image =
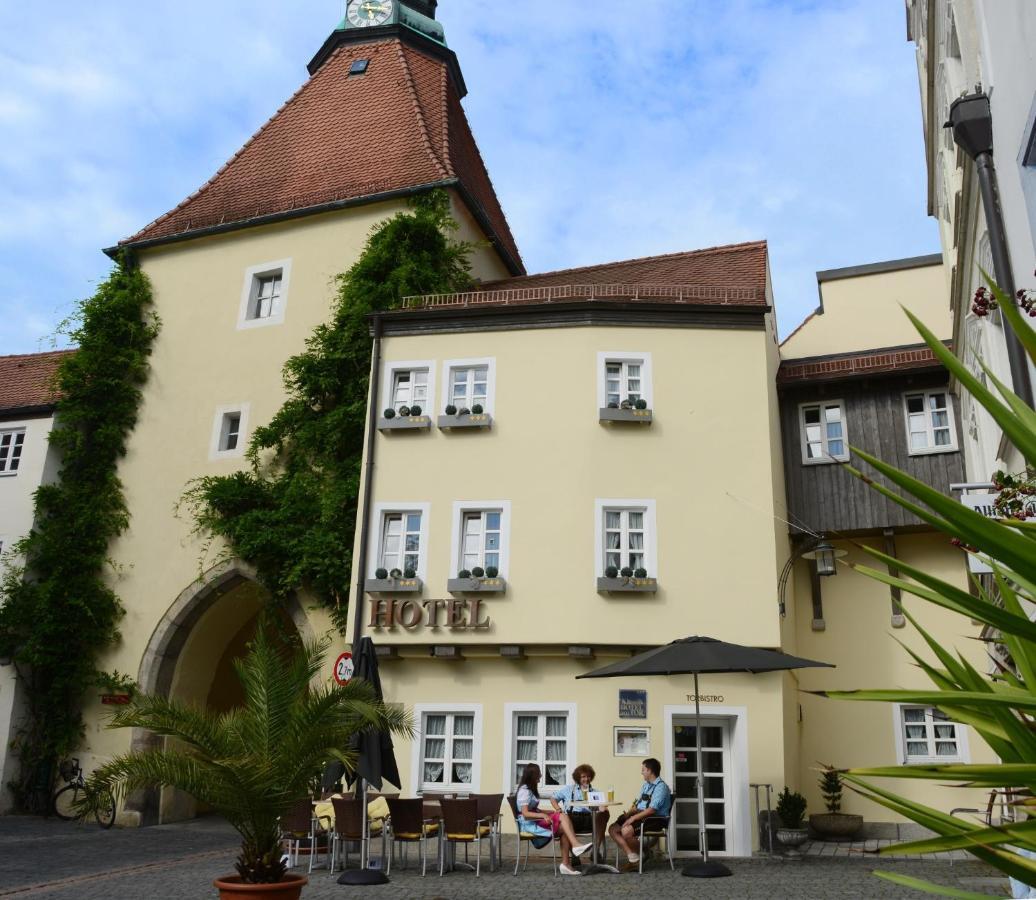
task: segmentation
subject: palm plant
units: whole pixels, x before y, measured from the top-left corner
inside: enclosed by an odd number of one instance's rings
[[[118,757],[93,772],[82,805],[86,810],[105,787],[119,798],[141,788],[167,786],[183,790],[225,817],[242,836],[242,848],[235,867],[244,883],[272,883],[282,880],[287,867],[281,860],[279,819],[310,793],[327,760],[336,759],[352,771],[357,757],[351,745],[357,733],[375,728],[409,736],[413,732],[409,714],[380,702],[368,682],[356,680],[344,686],[318,684],[330,640],[279,647],[271,626],[262,622],[247,655],[233,663],[244,690],[244,705],[221,714],[158,696],[140,695],[113,715],[109,728],[140,728],[178,741],[174,748],[133,752]]]
[[[976,581],[975,595],[868,547],[860,548],[881,562],[895,566],[908,580],[860,564],[852,567],[874,579],[983,624],[989,637],[1004,648],[1014,665],[1002,665],[992,678],[978,671],[966,658],[943,647],[904,608],[904,613],[930,648],[934,662],[906,649],[935,685],[931,690],[870,690],[827,692],[827,696],[850,700],[931,705],[953,720],[976,730],[1003,762],[996,765],[918,765],[852,769],[841,774],[856,792],[934,831],[939,837],[882,848],[883,855],[901,855],[962,849],[1024,883],[1036,885],[1036,863],[1016,850],[1036,851],[1036,820],[1024,815],[1036,806],[1036,624],[1027,617],[1024,604],[1036,602],[1036,525],[1011,516],[992,520],[855,447],[853,451],[903,492],[904,496],[849,467],[875,489],[979,556],[993,568],[993,588],[985,589]],[[1014,786],[1021,821],[988,827],[912,801],[868,781],[872,777],[929,779],[991,789]],[[986,408],[1024,458],[1030,473],[1036,468],[1036,414],[982,363],[990,388],[965,367],[917,318],[907,312],[929,347],[966,390]],[[1032,359],[1036,362],[1036,337],[1016,305],[986,276],[997,302]],[[973,898],[981,896],[886,872],[877,872],[884,879],[931,893]]]

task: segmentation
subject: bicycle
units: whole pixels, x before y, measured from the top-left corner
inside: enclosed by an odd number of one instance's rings
[[[82,820],[86,814],[77,811],[76,806],[82,791],[85,796],[87,789],[79,759],[64,760],[59,766],[60,777],[68,783],[54,794],[51,805],[53,813],[59,818],[65,821]],[[94,806],[93,813],[98,825],[106,829],[111,828],[114,823],[116,815],[116,802],[113,794],[105,788],[102,802]]]

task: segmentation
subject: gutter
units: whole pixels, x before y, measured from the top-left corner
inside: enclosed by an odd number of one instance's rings
[[[356,592],[352,600],[354,617],[352,647],[355,653],[362,635],[363,621],[365,575],[367,568],[371,499],[377,431],[377,402],[379,395],[381,362],[382,318],[379,312],[373,318],[372,370],[370,380],[368,419],[366,442],[366,459],[363,478],[363,501],[358,512],[360,524],[360,546],[355,568],[357,573]]]

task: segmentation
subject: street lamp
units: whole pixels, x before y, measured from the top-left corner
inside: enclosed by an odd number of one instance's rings
[[[835,548],[823,536],[814,549],[801,554],[802,558],[815,560],[817,574],[822,577],[833,576],[837,574],[835,560],[847,555],[847,551]]]

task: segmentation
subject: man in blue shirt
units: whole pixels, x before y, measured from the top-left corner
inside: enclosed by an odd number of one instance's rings
[[[644,781],[637,798],[629,810],[621,815],[611,827],[609,833],[615,843],[627,856],[627,863],[622,866],[622,872],[638,871],[640,858],[638,853],[633,850],[634,845],[639,848],[638,834],[641,820],[656,816],[669,816],[672,803],[670,788],[660,778],[661,763],[656,759],[649,758],[643,762],[641,771]]]

